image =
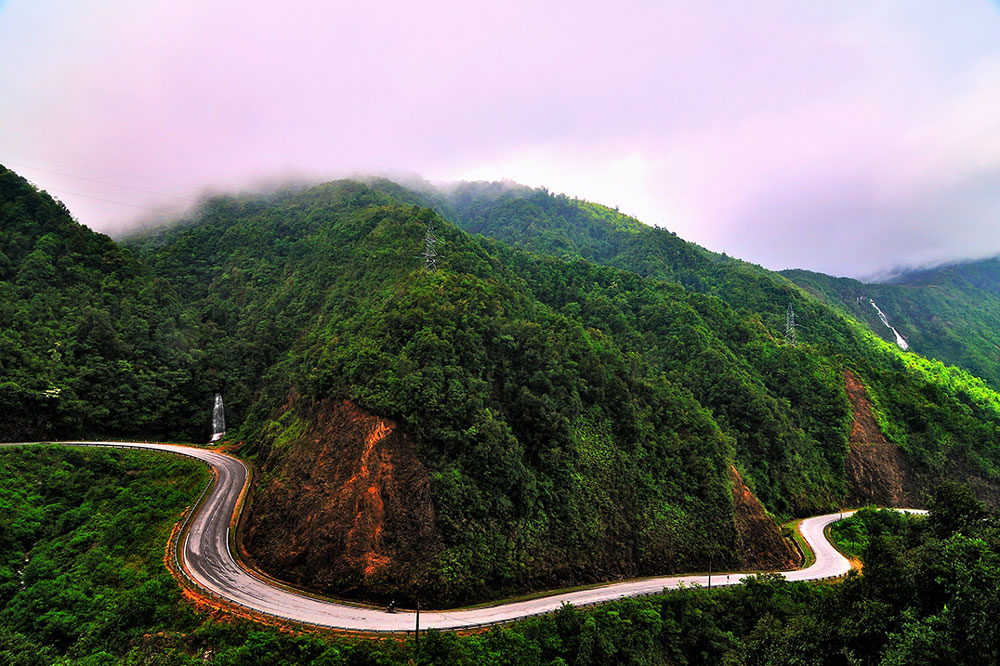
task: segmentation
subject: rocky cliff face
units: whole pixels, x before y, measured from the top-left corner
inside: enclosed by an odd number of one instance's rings
[[[431,501],[428,474],[416,455],[412,441],[400,432],[392,421],[372,416],[349,401],[329,400],[303,408],[293,399],[286,404],[279,433],[260,456],[260,474],[242,533],[242,547],[251,563],[273,577],[320,592],[343,594],[381,600],[398,590],[420,587],[421,567],[442,548]]]

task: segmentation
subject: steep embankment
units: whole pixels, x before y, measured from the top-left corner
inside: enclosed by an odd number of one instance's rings
[[[852,425],[845,467],[849,487],[848,504],[860,506],[871,504],[882,506],[916,506],[919,500],[914,481],[913,471],[898,446],[889,442],[882,433],[871,410],[864,386],[856,375],[849,370],[844,373],[845,385],[852,409]]]
[[[420,588],[420,576],[426,576],[426,565],[444,546],[435,519],[427,470],[417,457],[413,441],[404,435],[394,422],[371,415],[349,401],[329,399],[302,407],[292,398],[284,407],[275,426],[285,428],[279,441],[268,440],[268,446],[260,452],[260,476],[244,526],[242,544],[251,563],[285,581],[328,593],[351,594]]]
[[[349,401],[326,401],[303,408],[296,397],[288,401],[275,421],[275,439],[268,439],[260,457],[261,474],[242,528],[241,542],[247,561],[279,579],[320,592],[394,599],[412,603],[434,573],[428,566],[443,549],[443,541],[436,524],[428,473],[416,455],[412,440],[403,434],[396,423],[374,416]],[[794,567],[797,557],[775,523],[734,467],[730,467],[736,539],[736,568],[772,570]],[[544,574],[552,564],[540,561],[534,565]]]
[[[206,410],[211,408],[212,378],[203,374],[196,348],[200,340],[174,293],[165,282],[155,281],[135,258],[109,238],[78,224],[64,206],[14,173],[0,165],[0,432],[8,439],[101,433],[105,435],[186,438],[202,437],[207,426]]]
[[[791,568],[798,564],[798,557],[772,517],[768,515],[764,507],[746,484],[735,467],[730,467],[730,476],[733,486],[734,517],[739,536],[738,545],[743,569],[775,570]]]

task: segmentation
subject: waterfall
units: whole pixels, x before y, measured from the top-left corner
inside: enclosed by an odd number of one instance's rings
[[[870,303],[876,311],[883,324],[891,330],[895,336],[897,345],[904,350],[908,350],[908,344],[893,326],[891,326],[886,316],[876,304],[873,299],[869,299]]]
[[[223,437],[225,433],[225,422],[223,401],[220,393],[216,393],[215,396],[212,418],[212,436],[210,441],[214,442]]]

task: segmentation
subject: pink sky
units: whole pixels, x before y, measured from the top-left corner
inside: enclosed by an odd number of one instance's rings
[[[800,267],[847,275],[867,275],[894,267],[1000,254],[1000,13],[988,1],[741,2],[310,2],[9,0],[0,4],[0,161],[64,200],[83,223],[115,234],[157,207],[186,204],[206,188],[234,188],[275,177],[329,178],[360,172],[417,173],[435,181],[507,178],[615,206],[699,244],[775,268]]]

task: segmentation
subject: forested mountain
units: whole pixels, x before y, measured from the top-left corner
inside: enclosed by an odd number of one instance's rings
[[[908,368],[935,383],[958,383],[981,395],[982,382],[954,368],[910,354],[891,353],[884,357],[887,346],[871,344],[871,332],[834,304],[815,297],[815,290],[803,290],[779,274],[725,255],[715,254],[681,239],[666,229],[649,227],[606,207],[537,189],[503,183],[463,183],[446,190],[424,195],[425,201],[443,208],[466,230],[504,240],[530,250],[567,259],[576,257],[623,268],[653,278],[679,282],[688,290],[718,297],[745,319],[761,321],[776,339],[787,333],[788,305],[793,307],[795,337],[829,357],[852,360],[845,364],[861,372],[860,390],[868,389],[865,400],[874,404],[879,426],[891,442],[899,444],[906,458],[912,463],[916,449],[935,450],[955,439],[937,428],[950,419],[944,414],[930,416],[925,423],[913,405],[923,404],[926,409],[938,399],[899,395],[907,381],[887,368]],[[953,310],[966,313],[967,348],[992,348],[991,306],[986,306],[982,322],[973,322],[972,310],[981,299],[996,300],[989,292],[990,261],[955,267],[960,274],[962,268],[979,268],[967,278],[953,277],[949,289]],[[891,342],[896,338],[868,302],[861,312],[872,329]],[[883,401],[895,393],[899,400],[900,414],[909,412],[896,426],[886,421]],[[917,273],[899,278],[899,282],[927,283],[926,276]],[[373,185],[392,192],[391,185],[377,182]]]
[[[861,400],[906,466],[907,497],[914,501],[946,474],[971,476],[985,496],[993,492],[1000,446],[1000,398],[972,376],[899,351],[773,272],[714,254],[603,207],[537,191],[468,184],[448,193],[409,190],[383,180],[365,184],[343,181],[295,192],[210,202],[190,220],[127,242],[158,279],[171,282],[215,342],[206,353],[246,447],[263,469],[244,541],[254,562],[303,584],[369,595],[414,591],[448,602],[534,587],[736,562],[742,551],[731,489],[744,480],[771,511],[788,516],[839,506],[857,489],[845,471],[854,422],[844,377],[860,378]],[[437,240],[437,271],[427,271],[421,256],[429,228]],[[798,345],[786,340],[785,320],[790,303],[799,319]],[[447,219],[500,240],[469,236]],[[292,516],[310,529],[277,528]],[[505,239],[539,253],[515,249]]]
[[[379,491],[387,505],[398,492],[410,495],[429,483],[428,505],[408,527],[385,520],[368,532],[343,525],[343,548],[350,556],[352,539],[364,541],[357,556],[366,579],[322,581],[335,588],[421,585],[425,595],[450,600],[502,589],[705,565],[710,560],[739,562],[731,492],[732,441],[684,386],[671,380],[682,368],[665,368],[666,357],[690,361],[636,326],[674,326],[734,373],[749,373],[703,320],[698,308],[725,318],[722,304],[693,302],[680,288],[645,282],[633,274],[580,263],[553,262],[471,238],[427,209],[399,204],[362,184],[341,182],[266,201],[216,201],[195,221],[131,243],[154,272],[191,298],[231,352],[215,368],[250,451],[257,451],[264,473],[258,507],[275,507],[275,522],[290,509],[274,497],[298,491],[294,458],[315,456],[316,423],[343,430],[341,419],[364,420],[355,409],[323,401],[349,399],[363,411],[394,421],[373,423],[367,439],[399,427],[411,441],[396,442],[378,457]],[[827,505],[843,490],[834,470],[841,464],[836,446],[809,446],[800,433],[761,445],[797,447],[810,466],[775,465],[773,477],[762,476],[784,507]],[[295,561],[274,551],[265,516],[250,522],[250,554],[294,569]],[[439,270],[427,272],[420,256],[429,224],[439,241]],[[760,388],[749,387],[744,398],[789,420],[793,417]],[[402,553],[420,537],[424,560],[417,569]],[[569,315],[535,297],[533,287],[562,298]],[[833,436],[844,429],[846,406],[841,397]],[[336,463],[320,458],[309,468],[326,467],[336,476]],[[727,331],[726,336],[760,337],[751,331]],[[355,515],[364,497],[347,499]],[[641,357],[644,348],[664,359]]]
[[[0,427],[6,440],[34,437],[53,438],[89,434],[172,437],[186,439],[201,437],[207,427],[202,411],[213,398],[204,392],[205,374],[199,367],[198,338],[174,291],[165,282],[154,280],[133,256],[110,239],[77,223],[63,206],[0,165]]]
[[[818,297],[844,309],[867,324],[884,339],[895,341],[895,335],[879,318],[872,301],[883,311],[890,323],[917,353],[962,367],[985,380],[995,389],[1000,389],[1000,259],[994,258],[902,273],[888,282],[868,283],[800,270],[784,271],[784,275]]]
[[[899,350],[774,272],[710,252],[601,206],[524,188],[467,183],[449,191],[410,189],[385,181],[340,181],[296,191],[209,200],[186,220],[129,239],[120,246],[77,225],[60,206],[6,171],[3,230],[5,317],[30,312],[2,330],[8,338],[0,380],[21,432],[202,435],[215,390],[224,394],[231,436],[260,469],[240,542],[252,562],[280,578],[339,594],[453,603],[544,587],[709,567],[780,567],[791,557],[768,513],[792,516],[883,497],[872,490],[885,474],[897,481],[886,496],[917,503],[942,477],[968,477],[984,499],[1000,498],[1000,397],[970,374]],[[429,269],[423,255],[436,246],[436,269]],[[789,305],[800,326],[786,332]],[[89,342],[96,319],[104,336]],[[32,278],[32,265],[52,270]]]

